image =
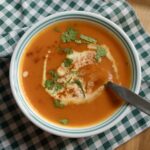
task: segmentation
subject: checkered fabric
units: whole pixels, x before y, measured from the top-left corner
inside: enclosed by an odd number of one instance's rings
[[[120,122],[110,129],[100,134],[94,136],[83,138],[75,139],[59,137],[48,133],[40,129],[31,123],[23,114],[18,107],[13,97],[10,89],[9,80],[9,64],[12,53],[18,41],[25,31],[36,22],[47,16],[59,11],[73,10],[82,10],[94,12],[100,14],[116,23],[118,25],[126,32],[134,44],[139,54],[142,67],[142,82],[140,94],[143,97],[150,99],[150,38],[145,32],[133,10],[126,1],[122,0],[75,0],[27,0],[0,0],[0,148],[1,150],[22,149],[22,150],[29,149],[61,149],[65,150],[66,149],[70,150],[91,149],[109,150],[114,149],[134,136],[138,134],[150,126],[150,117],[136,109],[132,106],[130,106],[130,110],[125,118],[123,118]]]

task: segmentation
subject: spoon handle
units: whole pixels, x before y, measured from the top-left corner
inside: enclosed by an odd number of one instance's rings
[[[133,92],[129,90],[128,89],[118,85],[111,82],[109,82],[105,85],[106,87],[107,88],[108,88],[112,90],[112,92],[113,92],[122,99],[138,108],[139,109],[149,115],[150,115],[150,103],[148,102],[144,99],[137,95]]]

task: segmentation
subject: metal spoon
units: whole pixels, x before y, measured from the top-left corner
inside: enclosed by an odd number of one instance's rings
[[[128,89],[121,86],[113,83],[111,82],[107,82],[105,86],[105,87],[109,89],[118,96],[122,99],[138,108],[139,109],[149,115],[150,115],[150,103],[148,102],[144,99],[133,92],[129,90]]]

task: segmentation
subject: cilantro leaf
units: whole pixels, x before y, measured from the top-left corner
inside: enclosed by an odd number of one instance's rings
[[[67,57],[64,61],[64,66],[66,67],[70,67],[73,61],[72,59],[68,58]]]
[[[72,70],[71,72],[72,74],[76,74],[77,76],[78,72],[79,71],[76,71]]]
[[[55,70],[50,70],[49,72],[53,79],[54,80],[56,81],[57,80],[59,76],[58,76],[57,72],[53,71]]]
[[[58,99],[55,99],[54,102],[54,106],[57,108],[64,108],[64,104]]]
[[[70,42],[75,40],[77,35],[77,31],[76,30],[72,28],[68,28],[66,32],[63,32],[61,36],[61,40],[65,43]]]
[[[98,41],[93,38],[82,34],[80,36],[81,39],[86,41],[90,43],[96,43]]]
[[[63,85],[57,82],[57,81],[59,77],[59,75],[57,74],[58,73],[53,70],[50,70],[49,72],[52,77],[52,79],[50,80],[46,80],[45,83],[45,88],[49,89],[47,90],[52,90],[53,88],[54,92],[56,92],[62,89],[63,87]]]
[[[68,119],[63,119],[59,120],[60,123],[64,125],[66,125],[70,122],[69,121]]]
[[[72,77],[71,77],[66,81],[65,85],[69,84],[72,79]]]
[[[100,46],[97,46],[95,59],[96,59],[97,63],[99,59],[99,58],[105,56],[106,56],[107,52],[106,49]]]
[[[73,52],[72,48],[65,48],[59,47],[57,48],[58,52],[62,53],[60,52],[65,52],[67,54],[72,54]]]
[[[53,89],[53,88],[55,84],[56,83],[52,80],[46,80],[45,83],[45,88],[49,89]]]
[[[85,93],[83,89],[82,84],[80,80],[75,80],[74,83],[77,84],[77,85],[81,90],[84,97],[85,97]]]
[[[82,43],[82,41],[77,39],[76,38],[75,43],[80,44]]]
[[[45,83],[45,89],[46,87],[49,91],[50,90],[54,89],[54,92],[56,92],[62,89],[63,87],[63,85],[59,83],[54,81],[55,80],[46,80]]]
[[[54,88],[54,89],[56,92],[62,89],[63,87],[63,85],[57,82],[56,81]]]
[[[72,48],[64,48],[64,52],[67,54],[72,54],[73,53]]]

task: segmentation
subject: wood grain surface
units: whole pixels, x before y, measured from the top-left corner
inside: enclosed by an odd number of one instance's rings
[[[140,20],[146,31],[150,33],[150,0],[128,0],[128,1],[132,6],[135,10]],[[116,149],[119,150],[150,150],[150,129],[147,129],[147,130],[138,135],[126,143],[122,145],[118,148]]]

